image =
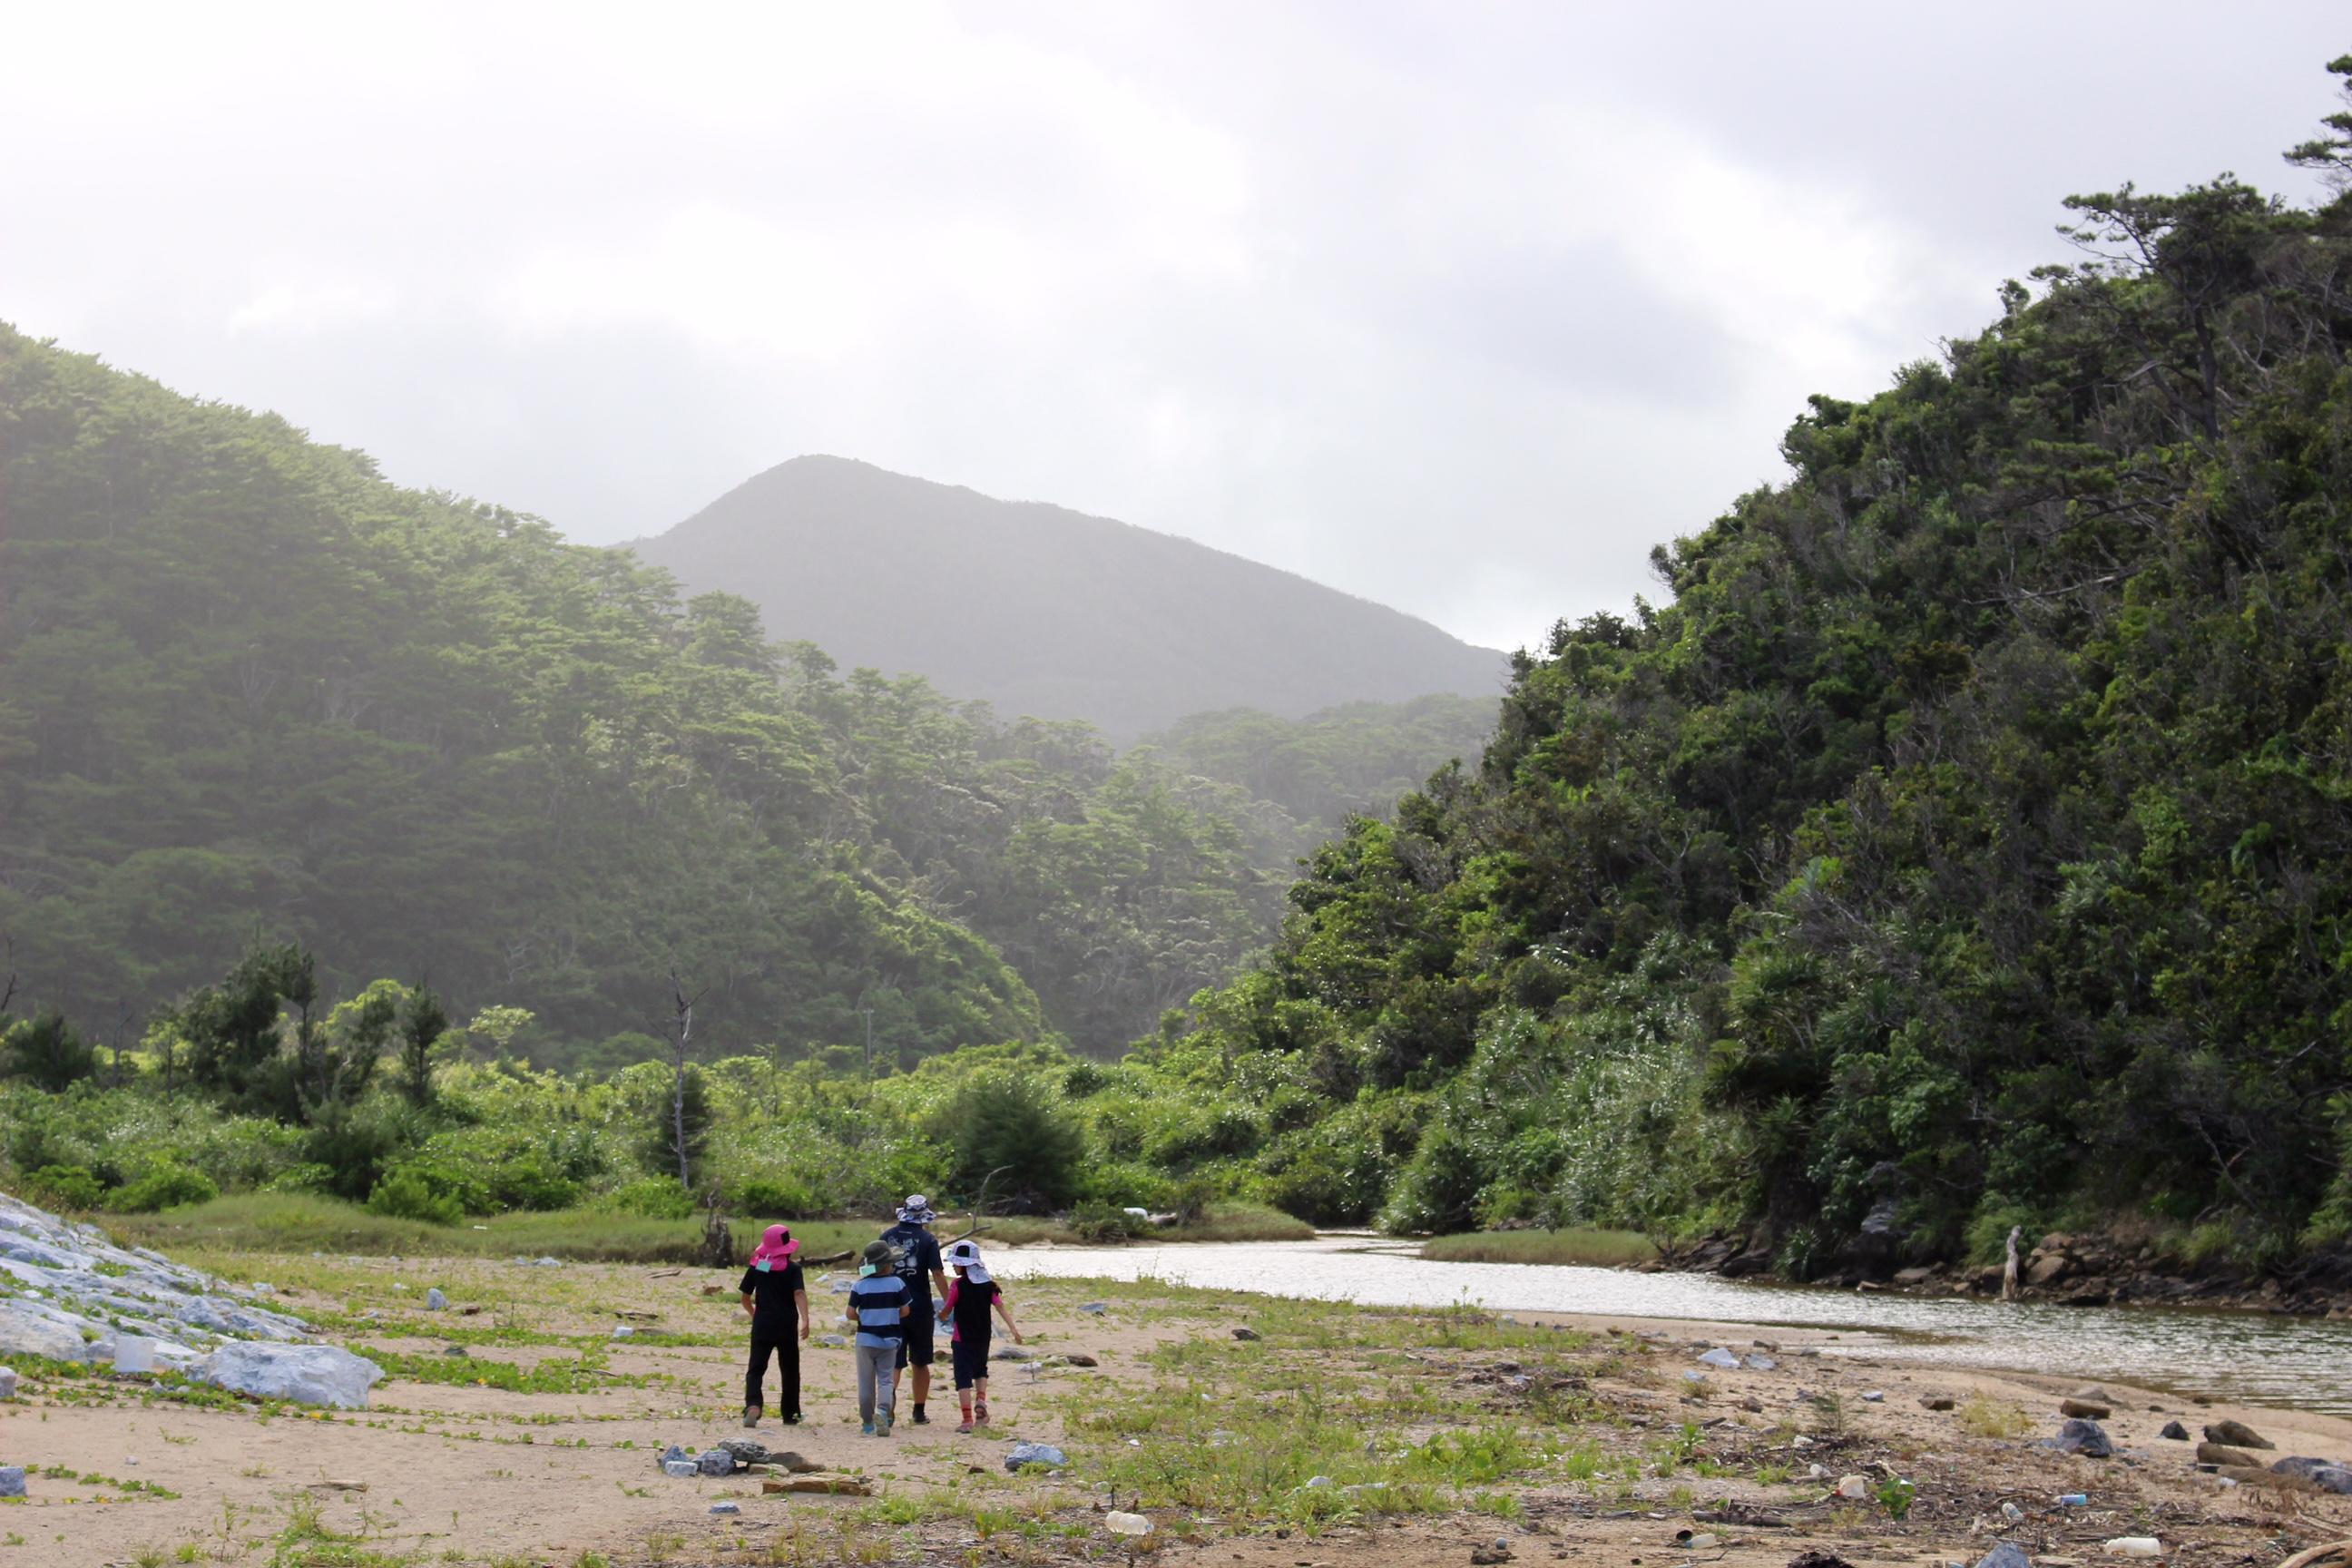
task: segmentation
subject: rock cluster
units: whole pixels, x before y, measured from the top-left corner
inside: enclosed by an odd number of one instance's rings
[[[154,1365],[243,1394],[363,1408],[368,1388],[383,1375],[375,1364],[336,1347],[311,1343],[307,1323],[257,1303],[269,1288],[231,1286],[145,1248],[118,1247],[100,1230],[0,1194],[0,1282],[13,1293],[0,1299],[0,1354],[104,1364],[115,1363],[119,1346],[150,1358]]]

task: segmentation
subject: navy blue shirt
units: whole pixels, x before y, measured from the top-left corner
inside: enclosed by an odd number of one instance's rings
[[[883,1232],[880,1238],[893,1247],[897,1259],[897,1274],[915,1297],[929,1300],[930,1287],[924,1282],[943,1268],[940,1244],[926,1226],[902,1221]]]

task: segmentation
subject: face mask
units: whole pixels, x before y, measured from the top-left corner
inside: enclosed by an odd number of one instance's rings
[[[870,1264],[863,1264],[860,1268],[860,1277],[871,1277],[877,1272],[877,1266]]]
[[[762,1260],[753,1265],[755,1270],[764,1274],[772,1271],[772,1266],[769,1260]]]

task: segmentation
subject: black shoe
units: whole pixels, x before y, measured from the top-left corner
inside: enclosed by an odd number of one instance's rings
[[[781,1424],[787,1426],[798,1425],[802,1423],[803,1417],[799,1412],[794,1412],[781,1417]]]
[[[913,1408],[910,1421],[914,1425],[929,1425],[924,1405],[917,1404]]]

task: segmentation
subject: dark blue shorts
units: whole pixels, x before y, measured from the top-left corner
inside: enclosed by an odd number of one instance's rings
[[[934,1334],[935,1321],[929,1310],[930,1304],[927,1297],[919,1303],[917,1311],[906,1321],[895,1364],[901,1369],[910,1364],[928,1368],[935,1363]]]
[[[966,1389],[988,1376],[988,1361],[991,1336],[984,1331],[976,1335],[968,1331],[951,1343],[953,1383],[957,1390]]]

